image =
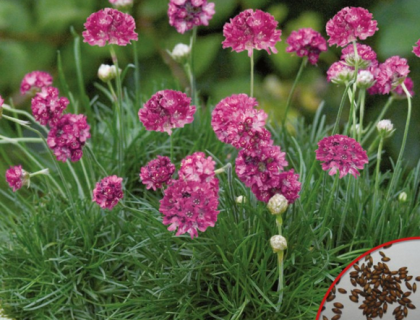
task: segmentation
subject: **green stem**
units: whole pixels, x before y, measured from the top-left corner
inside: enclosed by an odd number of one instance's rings
[[[357,141],[361,142],[363,131],[363,125],[364,115],[365,103],[366,89],[361,89],[360,94],[360,103],[359,108],[360,106],[359,113],[359,124],[358,137]]]
[[[20,114],[25,116],[30,119],[33,123],[36,123],[36,121],[34,117],[29,113],[23,110],[20,110],[13,107],[7,106],[9,105],[4,104],[3,107],[3,109],[14,113],[15,114]],[[44,132],[47,133],[50,131],[44,126],[41,126]]]
[[[340,104],[339,109],[334,127],[332,133],[332,135],[336,134],[338,131],[339,124],[341,117],[342,112],[344,104],[346,100],[346,96],[351,84],[352,83],[347,83],[344,91],[341,100]]]
[[[173,153],[173,147],[174,149],[173,142],[173,137],[174,131],[170,136],[170,158],[172,162],[174,162]]]
[[[133,48],[133,54],[135,69],[134,75],[135,87],[135,105],[138,106],[140,105],[140,69],[139,65],[138,56],[137,47],[135,43],[132,44]]]
[[[88,150],[91,157],[95,163],[101,170],[104,175],[104,176],[108,176],[108,174],[107,172],[101,164],[100,164],[92,150],[88,144],[86,144],[85,147]]]
[[[283,122],[282,124],[284,128],[287,118],[288,114],[291,104],[292,99],[298,82],[299,82],[300,79],[304,69],[307,64],[308,58],[306,57],[304,57],[302,61],[298,72],[293,84],[287,100],[285,113],[283,118]]]
[[[254,79],[254,53],[252,50],[252,53],[250,57],[250,97],[253,97]]]
[[[48,169],[43,169],[33,173],[30,173],[29,176],[31,178],[37,175],[49,175],[49,169],[47,168]]]
[[[328,221],[329,216],[330,214],[330,210],[332,202],[335,197],[335,191],[338,185],[339,177],[339,173],[338,171],[335,175],[334,183],[332,188],[330,192],[330,194],[326,208],[325,213],[324,219],[323,219],[321,231],[321,238],[325,230],[326,224]]]
[[[231,163],[227,163],[226,165],[220,168],[215,170],[214,172],[216,175],[219,174],[223,173],[227,171],[227,169],[232,167]]]
[[[375,184],[373,201],[372,208],[373,208],[372,212],[371,221],[371,226],[374,222],[376,209],[377,200],[379,192],[379,178],[380,166],[382,151],[384,139],[383,135],[381,135],[377,153],[377,158],[375,176]]]
[[[4,144],[20,142],[33,143],[42,143],[42,139],[40,138],[11,138],[5,137],[0,135],[0,140],[0,144]]]
[[[277,289],[279,296],[277,304],[277,312],[280,310],[283,298],[284,282],[284,252],[283,250],[277,253],[278,263],[278,273],[279,271],[278,278],[278,289]],[[278,235],[282,235],[282,228],[283,220],[281,215],[277,215],[276,218],[276,223],[278,230]]]
[[[88,187],[88,191],[91,192],[93,190],[91,186],[89,176],[88,176],[84,161],[83,156],[80,161],[81,161],[81,164],[82,168],[86,181]]]
[[[375,130],[376,132],[376,125],[377,125],[379,121],[383,120],[383,118],[385,114],[391,105],[394,100],[393,96],[391,95],[388,99],[384,107],[383,107],[381,112],[375,121],[372,126],[364,137],[363,136],[362,145],[363,145],[371,135]]]
[[[197,34],[197,27],[193,27],[192,35],[190,41],[190,46],[191,50],[190,55],[190,83],[191,89],[192,105],[197,106],[198,101],[197,96],[195,79],[194,74],[194,50]]]
[[[13,117],[10,117],[6,115],[2,115],[2,119],[3,118],[10,121],[15,123],[21,126],[26,126],[30,124],[28,121],[21,120]],[[17,129],[18,127],[21,132],[21,128],[17,126]],[[20,136],[22,135],[20,134],[19,134]]]

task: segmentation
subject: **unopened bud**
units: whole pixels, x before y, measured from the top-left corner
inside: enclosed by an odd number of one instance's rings
[[[407,193],[405,192],[401,192],[398,197],[398,200],[401,202],[406,202],[407,200]]]
[[[110,65],[101,64],[101,65],[98,70],[98,75],[99,79],[103,81],[103,82],[107,82],[115,78],[117,74],[116,72],[116,68],[113,64],[112,66]],[[121,72],[121,68],[119,71]]]
[[[236,197],[236,200],[235,198],[236,203],[241,204],[243,204],[247,202],[247,198],[246,197],[241,195],[241,196]]]
[[[127,10],[131,8],[133,4],[133,0],[109,0],[109,1],[116,9],[123,10]]]
[[[285,238],[283,236],[279,235],[275,235],[270,238],[270,244],[272,248],[274,253],[277,253],[283,251],[287,249],[287,242]]]
[[[275,215],[280,215],[284,213],[287,209],[288,207],[288,202],[287,200],[283,195],[279,194],[274,194],[276,195],[272,196],[268,202],[267,207],[272,214]]]
[[[377,129],[380,134],[382,134],[387,137],[391,136],[394,130],[393,129],[393,125],[391,121],[389,120],[380,120],[377,125]]]
[[[358,87],[366,89],[371,87],[374,83],[375,82],[373,74],[370,71],[366,70],[362,70],[358,73],[356,82]]]
[[[190,46],[180,43],[174,47],[173,51],[169,53],[174,60],[180,63],[185,63],[186,61],[189,57],[191,50]]]

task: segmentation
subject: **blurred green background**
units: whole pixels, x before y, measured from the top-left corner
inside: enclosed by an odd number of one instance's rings
[[[269,113],[271,121],[281,121],[288,94],[302,59],[285,52],[287,38],[291,31],[304,27],[311,27],[325,35],[325,23],[344,6],[361,6],[371,11],[378,22],[379,31],[365,42],[374,48],[381,63],[390,56],[397,55],[408,59],[416,91],[420,82],[420,59],[411,53],[413,44],[420,38],[420,0],[355,1],[327,0],[274,1],[266,0],[214,0],[216,12],[208,27],[199,27],[195,59],[195,70],[198,88],[203,101],[214,105],[223,98],[234,93],[249,92],[249,60],[246,52],[237,53],[222,49],[221,43],[223,39],[222,30],[224,23],[241,11],[248,8],[258,8],[269,12],[275,16],[283,33],[282,42],[277,45],[279,53],[270,55],[265,52],[257,52],[255,57],[256,69],[255,95],[263,108]],[[30,109],[30,100],[19,95],[19,89],[22,78],[26,73],[36,70],[46,71],[54,75],[54,85],[60,88],[57,67],[57,52],[61,53],[64,71],[71,90],[78,96],[74,58],[74,37],[70,30],[71,26],[80,37],[86,18],[93,12],[110,5],[107,0],[0,0],[0,94],[7,100],[12,98],[17,108]],[[136,21],[139,41],[134,43],[138,50],[139,56],[142,101],[146,101],[153,93],[162,88],[171,88],[183,90],[187,87],[187,79],[181,67],[171,60],[165,50],[171,50],[179,42],[188,43],[191,33],[179,34],[168,23],[167,12],[168,0],[134,0],[135,4],[131,11]],[[326,72],[329,66],[339,58],[340,50],[334,46],[322,54],[318,66],[307,65],[293,102],[292,118],[301,115],[310,119],[323,100],[329,123],[334,122],[343,88],[326,82]],[[108,48],[92,47],[82,42],[81,47],[84,75],[90,100],[101,93],[95,88],[97,68],[103,63],[111,64]],[[396,158],[405,125],[406,100],[395,102],[386,116],[392,120],[397,131],[387,143],[385,159],[390,155]],[[420,157],[420,114],[417,95],[413,101],[413,117],[406,155],[409,165],[413,166]],[[376,116],[388,97],[367,97],[367,122]],[[120,47],[117,53],[123,66],[133,62],[132,47]],[[133,72],[129,71],[125,84],[133,89],[134,83]],[[0,123],[0,133],[5,134],[5,127]],[[385,160],[384,166],[390,165]]]

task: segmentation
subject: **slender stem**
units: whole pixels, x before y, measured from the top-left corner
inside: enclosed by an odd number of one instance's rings
[[[101,164],[100,164],[92,150],[88,144],[85,145],[85,146],[89,152],[90,155],[93,160],[97,166],[101,169],[102,173],[106,176],[108,176],[108,174],[107,172]]]
[[[10,117],[6,115],[2,115],[2,118],[6,119],[10,121],[18,124],[18,125],[25,126],[31,124],[27,121],[25,121],[12,117]],[[20,130],[22,129],[18,126],[19,130]],[[20,136],[22,135],[20,134],[19,134]]]
[[[170,136],[170,158],[172,162],[174,162],[173,153],[173,147],[174,149],[173,142],[173,137],[174,131]]]
[[[216,175],[219,174],[224,173],[227,169],[232,167],[231,163],[227,163],[226,165],[220,168],[215,170],[214,172]]]
[[[346,96],[351,84],[352,83],[347,83],[340,103],[339,109],[334,127],[332,133],[332,135],[336,134],[338,130],[340,120],[344,104],[346,100]]]
[[[379,121],[382,120],[385,114],[391,105],[394,100],[393,96],[391,95],[388,99],[384,107],[383,107],[381,112],[375,121],[372,126],[364,137],[363,136],[362,144],[364,144],[371,135],[376,129],[376,126]]]
[[[363,123],[364,115],[365,101],[366,89],[361,89],[360,92],[360,103],[359,108],[360,106],[359,113],[359,122],[358,139],[356,139],[360,142],[361,142],[363,131]]]
[[[322,224],[321,233],[321,237],[324,232],[326,226],[325,226],[328,221],[329,216],[330,214],[330,210],[332,202],[332,201],[335,197],[335,191],[337,187],[339,178],[339,173],[337,172],[335,176],[334,183],[332,188],[330,192],[330,194],[326,208],[325,213],[325,215]]]
[[[20,142],[33,143],[42,143],[42,139],[40,138],[12,138],[4,137],[0,135],[0,144],[4,144]]]
[[[304,57],[302,61],[298,72],[293,84],[287,100],[285,113],[283,118],[283,122],[282,124],[284,128],[286,122],[291,103],[297,84],[298,83],[300,79],[304,69],[307,64],[308,58],[306,57]]]
[[[3,104],[3,109],[14,113],[17,114],[25,115],[27,117],[34,123],[36,123],[36,121],[34,117],[29,113],[23,110],[16,109],[12,107],[5,104]],[[44,126],[41,126],[44,132],[47,133],[50,131]]]
[[[277,304],[277,311],[279,311],[280,310],[283,298],[284,278],[284,252],[283,250],[277,253],[278,263],[278,269],[279,275],[278,282],[278,289],[277,289],[279,296]],[[282,235],[282,228],[283,220],[281,215],[277,215],[276,218],[276,223],[278,230],[278,235]]]
[[[135,86],[135,105],[138,106],[140,105],[140,69],[139,65],[137,48],[136,43],[134,43],[132,44],[133,50],[133,56],[135,68],[134,76]]]
[[[340,245],[340,243],[343,231],[348,210],[351,203],[350,199],[351,191],[352,191],[351,184],[354,179],[348,179],[347,185],[346,196],[346,204],[344,210],[345,211],[341,213],[341,219],[339,229],[337,235],[337,245]]]
[[[83,189],[81,185],[80,181],[73,167],[69,161],[68,159],[66,162],[70,171],[72,174],[78,187],[79,194],[79,198],[82,199],[86,198],[84,196]]]
[[[197,100],[197,96],[195,79],[194,74],[194,50],[197,34],[197,27],[193,27],[192,35],[190,41],[190,46],[191,50],[190,55],[190,83],[191,89],[192,105],[198,106],[197,105],[198,101]]]
[[[89,192],[93,190],[91,186],[89,176],[88,176],[84,161],[83,156],[80,161],[81,161],[81,164],[83,172],[85,177]]]
[[[49,169],[47,168],[45,169],[43,169],[33,173],[30,173],[29,176],[31,178],[37,175],[49,175]]]
[[[375,209],[377,202],[378,195],[379,191],[379,178],[380,166],[382,151],[384,138],[382,134],[381,135],[377,153],[377,158],[375,176],[375,184],[373,201],[372,208],[373,208],[372,212],[371,221],[371,225],[373,224],[376,210]]]
[[[254,79],[254,53],[252,50],[252,53],[250,57],[250,97],[253,97]]]

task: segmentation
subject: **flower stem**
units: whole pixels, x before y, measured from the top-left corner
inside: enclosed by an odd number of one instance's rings
[[[252,53],[250,57],[250,97],[253,97],[254,79],[254,53],[252,50]]]
[[[379,144],[378,148],[377,157],[376,167],[375,176],[375,184],[373,201],[372,208],[373,208],[372,212],[371,221],[371,225],[373,224],[376,210],[375,207],[377,203],[377,201],[379,190],[379,175],[381,158],[383,145],[384,138],[383,135],[381,135]]]
[[[331,206],[333,199],[335,196],[335,190],[337,189],[339,178],[339,173],[337,172],[335,176],[334,183],[332,188],[330,192],[330,194],[326,208],[325,213],[325,215],[322,223],[321,234],[321,238],[325,230],[326,224],[328,221]]]
[[[361,89],[360,94],[360,103],[359,108],[360,106],[359,113],[359,124],[358,137],[357,141],[360,142],[361,142],[363,131],[363,125],[364,113],[365,103],[366,89]]]
[[[89,176],[88,176],[84,161],[83,157],[80,159],[82,168],[86,181],[88,187],[88,191],[91,192],[93,190],[91,186]]]
[[[347,83],[340,103],[339,109],[334,127],[332,133],[332,135],[336,134],[338,130],[340,120],[344,104],[346,100],[346,96],[351,84],[352,83]]]
[[[20,138],[11,138],[5,137],[0,135],[0,144],[4,144],[20,142],[33,143],[42,143],[42,139],[40,138],[24,138],[26,137]]]
[[[33,173],[30,173],[29,176],[31,178],[37,175],[49,175],[49,169],[47,168],[45,169],[43,169]]]
[[[140,105],[140,69],[139,65],[137,48],[136,43],[134,43],[132,44],[133,50],[133,56],[135,68],[134,76],[135,86],[134,84],[135,90],[135,105],[138,106]]]
[[[197,96],[195,79],[194,74],[194,46],[196,41],[197,33],[197,27],[194,27],[192,31],[192,35],[190,41],[190,46],[191,50],[190,55],[190,83],[191,89],[192,105],[197,106]]]
[[[371,135],[376,129],[376,126],[379,121],[382,120],[385,114],[391,105],[394,100],[393,96],[391,95],[387,101],[381,112],[375,121],[372,126],[364,137],[363,136],[362,144],[364,144]]]
[[[287,100],[285,114],[284,114],[282,126],[284,127],[286,122],[292,99],[294,94],[294,92],[303,72],[304,69],[307,64],[308,58],[306,57],[304,57],[302,61],[298,72],[293,84]]]
[[[278,269],[279,275],[278,273],[279,278],[278,279],[278,289],[277,289],[279,296],[277,304],[277,312],[280,310],[283,298],[284,282],[284,250],[282,250],[277,253],[278,263]],[[278,230],[278,235],[282,235],[282,225],[283,221],[281,215],[277,215],[279,216],[276,216],[276,223]]]
[[[223,173],[227,171],[227,169],[232,167],[231,163],[227,163],[226,165],[220,168],[215,170],[214,172],[216,175],[219,174]]]

